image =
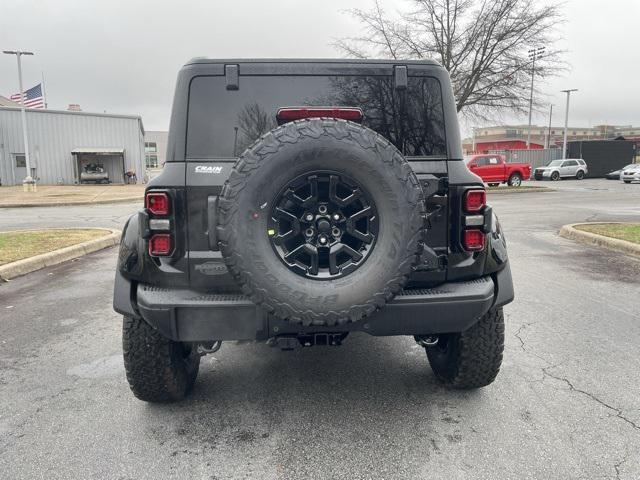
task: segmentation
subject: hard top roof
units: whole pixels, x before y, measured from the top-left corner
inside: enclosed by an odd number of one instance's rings
[[[319,58],[309,58],[305,59],[297,58],[278,58],[250,59],[234,58],[228,59],[199,57],[195,57],[188,61],[185,65],[198,64],[203,64],[222,63],[226,64],[233,63],[308,63],[315,64],[319,63],[336,64],[379,64],[402,65],[426,65],[441,66],[436,60],[425,59],[353,59],[341,58],[337,59]]]

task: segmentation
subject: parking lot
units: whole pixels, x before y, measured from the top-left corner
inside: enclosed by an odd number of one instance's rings
[[[640,306],[640,260],[572,242],[556,235],[562,224],[586,221],[640,221],[640,185],[593,179],[544,183],[557,191],[520,194],[493,194],[488,196],[506,231],[517,299],[505,308],[507,335],[503,368],[495,383],[477,392],[446,390],[435,381],[423,352],[410,337],[378,338],[352,334],[342,347],[318,347],[285,353],[261,344],[224,344],[219,353],[205,357],[192,397],[179,404],[153,406],[134,399],[126,383],[121,357],[120,318],[111,308],[112,287],[117,250],[113,248],[31,274],[0,286],[0,470],[3,478],[334,478],[448,478],[547,479],[640,478]],[[13,209],[0,210],[0,230],[24,228],[34,224],[44,227],[83,226],[120,227],[138,204]]]

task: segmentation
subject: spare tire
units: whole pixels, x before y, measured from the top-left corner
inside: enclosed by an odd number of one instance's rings
[[[382,307],[402,289],[419,257],[422,242],[424,202],[418,181],[410,166],[395,147],[374,131],[354,123],[335,119],[307,119],[288,123],[262,136],[239,157],[223,189],[219,203],[218,239],[226,265],[245,293],[255,302],[279,318],[306,325],[334,325],[362,319]]]

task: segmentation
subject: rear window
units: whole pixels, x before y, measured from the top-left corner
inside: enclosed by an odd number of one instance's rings
[[[227,90],[225,76],[203,76],[194,78],[190,86],[187,134],[187,158],[231,158],[237,156],[257,138],[275,127],[277,110],[282,107],[301,106],[348,106],[361,108],[364,113],[363,124],[384,136],[407,156],[446,156],[443,106],[440,85],[434,77],[409,77],[408,89],[404,90],[395,90],[392,77],[382,76],[271,76],[240,76],[240,90]]]

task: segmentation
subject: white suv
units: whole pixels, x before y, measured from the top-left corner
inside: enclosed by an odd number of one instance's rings
[[[536,168],[534,172],[534,179],[539,180],[548,179],[556,181],[562,178],[574,178],[581,181],[587,174],[588,170],[586,163],[583,159],[562,159],[550,162],[547,166]]]

